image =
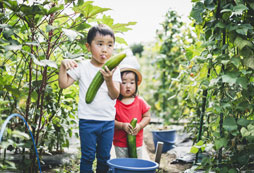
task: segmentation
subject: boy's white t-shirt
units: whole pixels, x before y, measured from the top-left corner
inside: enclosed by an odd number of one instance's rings
[[[108,90],[105,81],[103,83],[99,89],[93,101],[89,104],[85,103],[86,92],[91,82],[98,71],[99,71],[100,67],[97,67],[92,64],[91,64],[90,60],[84,60],[78,64],[78,67],[68,71],[67,73],[75,80],[79,80],[79,96],[78,113],[78,117],[81,119],[97,120],[106,121],[111,121],[115,119],[115,114],[116,112],[115,107],[116,99],[112,100],[108,94]],[[120,70],[117,68],[113,75],[113,81],[121,82]]]

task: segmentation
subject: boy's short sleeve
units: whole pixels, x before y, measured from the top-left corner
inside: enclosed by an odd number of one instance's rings
[[[69,70],[68,69],[67,74],[76,81],[80,79],[81,75],[80,77],[80,72],[81,64],[78,64],[78,67],[74,68],[75,69]]]

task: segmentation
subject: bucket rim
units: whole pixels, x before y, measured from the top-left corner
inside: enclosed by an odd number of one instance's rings
[[[168,130],[149,130],[152,132],[156,132],[154,133],[159,132],[176,132],[178,130],[172,129]]]
[[[113,158],[115,159],[111,159],[107,161],[108,164],[115,167],[115,168],[126,169],[126,168],[130,170],[153,170],[157,168],[158,168],[159,165],[157,165],[159,164],[153,161],[143,159],[133,158]],[[116,164],[113,164],[109,161],[116,160],[125,160],[123,159],[134,160],[139,160],[154,163],[152,164],[156,164],[154,166],[146,167],[139,167],[141,168],[137,167],[132,167],[124,166],[120,166]]]
[[[174,141],[167,141],[155,140],[157,142],[163,142],[164,144],[173,145],[177,143]]]

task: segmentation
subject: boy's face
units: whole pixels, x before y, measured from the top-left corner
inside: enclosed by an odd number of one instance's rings
[[[121,95],[125,98],[126,97],[132,97],[136,90],[135,74],[132,72],[125,72],[127,73],[123,73],[122,77],[122,81],[121,85],[120,90]]]
[[[103,35],[97,32],[97,33],[92,42],[91,41],[91,45],[87,43],[86,46],[89,52],[90,51],[92,55],[91,63],[96,66],[99,67],[103,66],[106,61],[111,57],[114,49],[114,39],[109,35]]]

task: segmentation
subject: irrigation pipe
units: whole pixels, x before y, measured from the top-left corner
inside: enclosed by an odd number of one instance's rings
[[[24,118],[24,117],[19,114],[15,113],[13,114],[12,114],[9,116],[7,118],[3,124],[1,129],[0,136],[0,142],[1,144],[1,140],[5,129],[7,124],[11,118],[15,117],[16,116],[20,118],[25,122],[26,126],[28,129],[32,139],[36,154],[39,168],[40,172],[41,173],[41,169],[39,157],[36,145],[35,146],[35,142],[31,131],[28,125],[28,124]]]

